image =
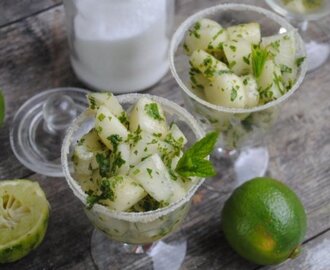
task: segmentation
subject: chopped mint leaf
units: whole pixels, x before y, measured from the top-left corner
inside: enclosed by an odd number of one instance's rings
[[[200,37],[200,35],[199,30],[201,29],[201,25],[200,22],[196,22],[193,27],[193,28],[188,31],[189,32],[189,36],[194,35],[195,38],[199,39]]]
[[[184,50],[188,53],[190,52],[189,48],[185,42],[183,45]]]
[[[234,86],[231,90],[231,94],[230,99],[231,102],[234,102],[235,98],[236,100],[237,94],[237,89],[235,89]]]
[[[91,209],[95,203],[97,203],[103,200],[110,199],[108,200],[114,201],[116,197],[115,194],[114,190],[117,184],[122,182],[124,177],[120,176],[116,176],[114,177],[109,179],[105,178],[101,180],[100,187],[100,194],[96,194],[95,195],[93,191],[88,191],[87,193],[88,195],[86,201],[88,210],[89,209]]]
[[[87,95],[88,100],[90,109],[95,110],[96,108],[96,101],[94,97],[90,95]]]
[[[292,73],[292,68],[289,67],[283,64],[280,65],[281,71],[283,73]]]
[[[155,103],[152,103],[146,104],[144,108],[147,114],[152,118],[156,120],[161,121],[165,119],[161,116],[161,115],[159,111],[158,104],[154,102]]]
[[[102,122],[105,118],[105,115],[102,113],[97,116],[98,120]]]
[[[250,55],[250,53],[248,57],[244,56],[243,57],[243,61],[248,65],[250,65],[250,58],[249,60]]]
[[[149,168],[147,168],[147,171],[150,177],[151,179],[152,177],[152,172],[153,170]]]
[[[304,61],[305,61],[306,57],[300,57],[296,59],[296,64],[298,68],[301,66]]]
[[[232,51],[235,52],[236,52],[236,46],[231,45],[229,46]]]
[[[118,118],[121,123],[127,128],[129,128],[129,123],[126,112],[123,111],[119,116]]]
[[[195,176],[200,177],[205,177],[214,176],[216,173],[214,168],[209,160],[204,159],[212,152],[215,145],[218,137],[218,133],[214,132],[210,132],[205,137],[198,141],[187,150],[180,159],[177,165],[175,170],[180,176],[185,177]]]
[[[107,177],[109,176],[110,168],[110,162],[109,153],[107,154],[97,153],[96,156],[96,162],[98,163],[99,167],[99,172],[102,177]]]
[[[118,146],[122,141],[123,140],[121,136],[117,134],[114,134],[107,137],[107,139],[111,142],[113,146],[113,150],[116,151]]]
[[[236,64],[236,61],[232,61],[230,62],[229,62],[228,66],[231,70]]]

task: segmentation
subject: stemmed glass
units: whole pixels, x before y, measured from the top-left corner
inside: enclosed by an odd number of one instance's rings
[[[69,128],[63,143],[61,159],[64,173],[66,180],[76,197],[83,203],[85,212],[87,216],[96,228],[93,233],[91,241],[91,251],[94,261],[99,269],[108,269],[108,264],[115,269],[125,269],[125,267],[133,265],[137,258],[137,253],[141,256],[149,256],[152,260],[154,269],[178,269],[182,263],[186,252],[186,241],[180,233],[175,233],[175,237],[171,237],[160,241],[174,232],[178,229],[188,212],[190,205],[191,198],[197,190],[199,186],[203,183],[204,179],[195,179],[184,198],[166,207],[152,211],[144,212],[118,212],[98,204],[94,205],[92,209],[87,209],[86,204],[87,195],[75,179],[73,175],[73,169],[71,159],[75,145],[81,137],[94,127],[95,117],[88,111],[84,111],[73,123]],[[175,122],[184,133],[188,140],[188,145],[202,137],[204,133],[197,121],[184,109],[178,105],[166,99],[149,95],[135,94],[119,95],[118,99],[124,109],[128,109],[142,97],[147,97],[152,99],[161,104],[164,111],[169,122]]]
[[[217,164],[219,174],[216,179],[223,179],[228,178],[237,181],[232,185],[235,186],[247,180],[257,176],[262,176],[266,173],[269,158],[268,151],[265,145],[265,135],[270,132],[271,128],[278,117],[281,106],[299,87],[302,82],[306,72],[307,63],[303,63],[298,70],[297,79],[295,83],[287,93],[276,100],[254,108],[244,109],[227,108],[209,103],[197,91],[191,88],[189,73],[190,68],[188,58],[185,54],[183,49],[183,45],[186,33],[199,19],[204,18],[213,19],[225,27],[237,24],[252,22],[258,22],[261,26],[262,36],[268,36],[289,31],[295,31],[295,28],[289,24],[286,20],[270,11],[254,6],[239,4],[223,4],[203,10],[193,15],[183,22],[174,35],[170,47],[170,67],[173,75],[181,89],[186,107],[199,121],[205,130],[217,130],[220,134],[220,139],[216,150],[212,157]],[[297,57],[301,57],[305,56],[304,44],[300,36],[295,32],[296,38]],[[218,181],[210,181],[215,185]]]
[[[308,71],[313,71],[325,63],[328,58],[330,53],[329,34],[324,31],[321,26],[314,22],[330,14],[330,1],[326,0],[311,1],[283,0],[266,0],[267,4],[275,11],[284,16],[294,25],[298,28],[301,35],[305,43],[307,53],[308,67]],[[311,7],[306,6],[310,2]]]

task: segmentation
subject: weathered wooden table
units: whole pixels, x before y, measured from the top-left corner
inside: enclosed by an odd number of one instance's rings
[[[27,178],[37,180],[45,190],[51,205],[51,214],[48,232],[41,246],[19,262],[0,266],[1,269],[95,269],[90,252],[90,238],[93,228],[87,219],[79,202],[73,195],[63,178],[52,178],[33,173],[19,163],[10,148],[9,141],[9,129],[15,112],[26,100],[35,94],[50,88],[65,86],[74,86],[83,87],[72,72],[69,61],[68,49],[64,26],[64,13],[61,0],[1,0],[0,5],[0,87],[4,91],[7,103],[7,115],[5,124],[0,130],[0,179]],[[303,84],[296,94],[285,104],[269,143],[270,158],[269,175],[283,180],[297,192],[306,208],[308,219],[308,231],[304,241],[302,255],[296,259],[288,261],[279,266],[269,267],[261,267],[250,263],[240,257],[228,246],[220,229],[220,212],[223,204],[229,194],[226,182],[219,180],[223,193],[214,193],[202,187],[194,199],[193,207],[182,227],[188,238],[188,250],[182,269],[301,269],[324,270],[330,269],[330,88],[330,58],[325,65],[317,71],[307,75]],[[216,0],[178,0],[176,4],[176,21],[177,25],[195,11],[224,1]],[[169,72],[158,84],[146,92],[166,97],[179,103],[183,103],[178,86]],[[145,265],[137,260],[130,269],[150,269],[150,265]],[[330,17],[320,20],[330,36]],[[263,1],[243,1],[266,7]]]

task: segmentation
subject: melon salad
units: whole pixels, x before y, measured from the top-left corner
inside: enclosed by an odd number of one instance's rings
[[[96,202],[114,210],[132,212],[145,212],[167,206],[183,198],[192,185],[196,183],[202,174],[185,172],[178,167],[179,160],[183,169],[185,161],[181,159],[186,156],[183,152],[188,139],[175,123],[168,124],[163,110],[160,104],[144,96],[126,113],[114,95],[110,93],[94,93],[88,95],[89,108],[95,115],[95,126],[76,143],[72,158],[74,166],[74,177],[80,184],[82,188],[87,194],[87,205],[90,209]]]
[[[192,90],[200,97],[211,103],[230,108],[252,108],[272,101],[277,99],[289,91],[295,83],[298,69],[304,58],[297,58],[295,31],[285,33],[267,37],[261,37],[260,25],[254,22],[250,23],[231,26],[225,29],[215,21],[208,19],[201,19],[195,23],[187,33],[183,46],[186,53],[190,58],[190,77]]]
[[[322,9],[323,8],[327,8],[325,7],[326,1],[324,0],[282,0],[282,4],[289,10],[296,13],[302,14],[306,14],[312,12],[316,12]]]

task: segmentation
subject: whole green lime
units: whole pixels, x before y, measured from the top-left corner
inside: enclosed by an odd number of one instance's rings
[[[295,193],[285,184],[277,180],[263,177],[265,178],[255,178],[238,187],[232,194],[225,204],[222,213],[222,224],[224,233],[229,243],[235,251],[243,257],[255,263],[263,265],[277,264],[289,258],[292,258],[299,254],[301,244],[304,238],[306,231],[306,216],[303,205]]]

